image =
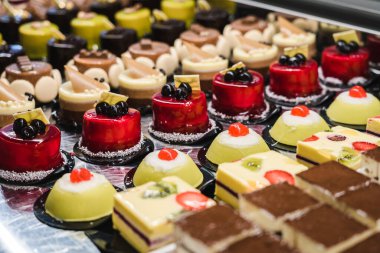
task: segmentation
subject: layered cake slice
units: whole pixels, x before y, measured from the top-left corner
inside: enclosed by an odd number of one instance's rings
[[[370,182],[370,178],[363,175],[335,161],[331,161],[311,168],[296,175],[296,185],[304,190],[319,200],[333,204],[336,198],[343,195],[347,192],[367,184]]]
[[[380,147],[367,151],[362,154],[362,165],[366,174],[370,177],[376,180],[379,180],[380,174]]]
[[[164,178],[158,182],[150,182],[127,191],[116,194],[114,198],[114,209],[112,219],[114,228],[120,232],[121,236],[125,239],[140,252],[146,252],[163,246],[174,241],[174,230],[173,219],[185,212],[202,210],[214,205],[214,201],[203,195],[197,190],[182,180],[174,176]]]
[[[252,224],[240,216],[230,207],[222,205],[217,205],[210,208],[194,214],[183,217],[175,222],[175,235],[177,243],[177,247],[181,249],[185,252],[201,253],[218,252],[226,249],[229,245],[247,237],[258,233],[258,229]]]
[[[264,229],[273,232],[280,232],[285,219],[290,218],[299,217],[312,207],[316,206],[319,202],[315,199],[298,188],[287,183],[281,183],[273,185],[264,188],[250,193],[242,194],[239,199],[239,208],[240,214],[248,220],[250,220]]]
[[[216,184],[215,193],[216,197],[233,206],[238,207],[238,194],[250,192],[264,187],[269,185],[287,181],[290,185],[295,183],[294,175],[307,169],[306,167],[283,155],[274,151],[269,151],[267,152],[250,155],[238,161],[229,163],[222,163],[218,168],[216,175]]]
[[[343,253],[376,253],[380,252],[380,233],[376,233],[360,243],[342,252]]]
[[[380,137],[380,115],[378,116],[372,117],[367,119],[367,124],[366,129],[367,133]]]
[[[376,148],[380,143],[380,138],[357,131],[352,129],[339,126],[334,127],[330,131],[315,133],[315,134],[297,143],[297,157],[298,161],[308,166],[316,165],[333,160],[337,161],[351,168],[356,169],[360,168],[361,164],[361,152]]]
[[[303,253],[335,253],[340,252],[348,248],[365,239],[374,232],[367,227],[327,205],[322,205],[319,207],[311,210],[300,217],[286,221],[284,225],[283,234],[283,238],[289,245],[298,249]]]

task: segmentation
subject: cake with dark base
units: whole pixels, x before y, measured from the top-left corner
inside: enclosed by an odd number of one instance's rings
[[[136,31],[135,31],[131,29],[127,29],[118,27],[116,28],[111,30],[105,31],[102,32],[100,36],[100,45],[102,49],[105,49],[111,52],[117,56],[120,57],[122,53],[123,53],[128,50],[129,46],[137,42],[137,36]]]
[[[69,34],[71,31],[70,21],[78,15],[79,9],[68,2],[64,8],[56,7],[52,7],[47,10],[46,15],[46,19],[55,24],[59,27],[60,31],[65,34]]]
[[[29,14],[23,17],[17,16],[4,15],[0,17],[0,32],[2,35],[4,40],[11,44],[16,43],[20,41],[18,32],[21,25],[32,21],[33,20],[32,16]]]
[[[175,40],[180,36],[180,34],[186,30],[186,26],[184,21],[172,19],[167,19],[169,20],[158,21],[154,22],[151,27],[152,31],[152,39],[154,40],[163,42],[168,44],[169,45],[173,45]]]
[[[90,9],[92,11],[99,14],[106,16],[111,22],[115,22],[115,16],[116,12],[120,10],[122,6],[120,1],[119,0],[111,1],[103,1],[99,0],[101,1],[95,1],[91,4]]]
[[[0,73],[4,73],[3,72],[7,66],[13,63],[15,63],[18,56],[24,55],[24,51],[22,46],[18,44],[13,44],[7,45],[9,44],[4,44],[0,46]]]
[[[227,11],[222,9],[216,8],[212,8],[214,9],[206,10],[201,10],[195,14],[195,23],[198,23],[206,27],[207,27],[219,30],[221,32],[223,31],[224,27],[228,24],[229,20],[229,15]]]
[[[367,38],[367,42],[366,46],[369,52],[369,63],[371,67],[378,69],[380,68],[380,37],[376,35],[368,35]]]

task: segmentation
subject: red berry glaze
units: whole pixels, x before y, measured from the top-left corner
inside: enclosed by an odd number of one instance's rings
[[[204,209],[207,207],[208,197],[198,192],[186,191],[188,192],[184,192],[177,195],[176,198],[177,203],[181,205],[185,210],[191,211],[195,211]]]
[[[228,130],[230,135],[234,137],[236,137],[245,136],[249,134],[249,128],[241,123],[239,121],[238,123],[234,123],[230,125]]]
[[[310,112],[309,111],[308,107],[307,107],[303,105],[299,105],[294,107],[291,109],[291,115],[295,116],[304,117],[308,116]]]
[[[276,184],[284,182],[286,182],[292,185],[296,184],[295,183],[294,176],[289,173],[285,171],[279,170],[270,170],[272,171],[267,171],[264,176],[270,183],[271,184]]]
[[[74,169],[70,174],[70,181],[73,183],[79,183],[85,181],[89,181],[93,176],[91,172],[85,168],[81,168],[79,169]]]
[[[306,142],[310,142],[319,140],[319,137],[318,137],[314,135],[312,135],[312,136],[307,138],[302,141]]]
[[[352,144],[354,149],[358,151],[365,151],[377,148],[378,146],[376,144],[367,142],[353,142]]]
[[[356,98],[363,98],[367,97],[367,94],[363,87],[361,86],[355,85],[357,86],[352,87],[349,91],[349,96]]]
[[[158,154],[158,158],[162,160],[170,161],[175,159],[178,155],[178,152],[176,150],[168,148],[163,148],[165,149],[160,150]]]

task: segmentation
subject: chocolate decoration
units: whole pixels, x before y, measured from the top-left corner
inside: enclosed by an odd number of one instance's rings
[[[116,56],[110,53],[106,50],[93,51],[89,51],[84,49],[82,49],[79,54],[77,54],[74,58],[74,62],[79,71],[79,72],[83,73],[87,70],[91,68],[101,68],[107,72],[108,73],[109,68],[114,64],[116,64]]]
[[[240,31],[243,35],[244,34],[249,31],[254,30],[258,30],[262,32],[266,29],[268,25],[267,22],[262,19],[256,17],[251,15],[250,15],[243,18],[233,21],[230,25],[232,29]]]
[[[380,252],[380,233],[377,233],[373,235],[360,243],[347,250],[341,253],[376,253]]]
[[[141,39],[140,43],[140,47],[144,50],[151,50],[153,46],[152,45],[152,41],[149,39]]]
[[[130,46],[129,51],[131,55],[134,59],[141,56],[144,57],[150,58],[151,60],[155,62],[159,56],[166,53],[170,54],[170,47],[166,44],[161,42],[151,41],[151,48],[149,49],[144,49],[141,43],[136,43]]]
[[[377,147],[377,148],[369,150],[363,153],[363,155],[372,159],[378,162],[380,162],[380,147]]]
[[[20,56],[18,57],[17,58],[17,65],[19,69],[23,72],[33,71],[33,66],[28,56]]]
[[[224,27],[228,24],[229,20],[229,13],[226,11],[222,9],[216,8],[209,10],[202,10],[197,13],[196,14],[195,18],[195,22],[200,24],[206,27],[215,29],[219,31],[219,32],[223,32]]]
[[[117,28],[107,31],[103,31],[100,36],[101,42],[101,48],[104,49],[108,50],[117,56],[122,56],[120,55],[128,50],[128,49],[132,44],[137,42],[137,34],[135,30],[122,28],[121,27],[117,27]]]
[[[107,16],[110,21],[114,23],[115,21],[115,16],[116,12],[120,10],[122,7],[121,2],[118,0],[116,0],[112,2],[104,1],[95,1],[91,4],[90,9],[90,10],[99,14]]]
[[[5,71],[7,80],[10,82],[19,79],[30,81],[34,86],[40,78],[44,76],[51,76],[52,67],[50,64],[40,61],[31,61],[32,71],[21,71],[17,63],[12,64],[6,67]],[[21,61],[22,63],[20,64],[25,64]]]
[[[17,44],[15,44],[9,45],[5,44],[0,46],[0,73],[2,73],[8,65],[9,65],[16,62],[17,57],[25,54],[22,46]]]
[[[217,30],[208,28],[206,28],[198,24],[195,24],[191,25],[190,30],[188,30],[184,32],[180,35],[180,39],[187,42],[191,43],[197,46],[198,47],[200,47],[206,44],[211,44],[216,45],[217,42],[220,34]]]
[[[315,241],[327,247],[330,247],[349,239],[354,236],[364,232],[369,228],[357,222],[351,218],[334,209],[328,205],[325,204],[317,208],[311,210],[304,215],[296,219],[287,221],[285,223],[299,232]]]
[[[275,184],[254,192],[242,195],[245,199],[252,204],[267,211],[275,217],[279,217],[289,213],[304,209],[311,206],[315,205],[319,202],[298,188],[287,183],[283,183],[279,184]]]
[[[90,51],[83,49],[80,51],[79,58],[84,58],[101,59],[105,59],[109,58],[109,52],[106,50],[101,50],[97,51],[97,50]]]
[[[236,236],[245,230],[249,230],[253,228],[252,224],[241,217],[230,207],[223,205],[217,205],[179,220],[176,224],[186,233],[197,240],[202,242],[207,245],[211,245],[219,242],[231,236]]]
[[[0,16],[0,33],[2,34],[3,38],[7,43],[11,44],[18,43],[20,39],[19,36],[19,28],[22,24],[27,23],[33,21],[33,19],[31,15],[25,18],[22,18],[18,16],[14,17],[9,15],[2,15],[4,16]]]
[[[13,101],[21,101],[25,100],[25,98],[15,92],[11,87],[0,80],[0,101],[6,101],[4,102]]]
[[[186,30],[186,23],[183,21],[172,19],[168,19],[170,20],[162,21],[157,21],[151,25],[152,33],[152,39],[158,41],[160,41],[166,43],[170,45],[174,45],[174,41],[179,37],[180,37],[180,34]]]
[[[351,187],[358,186],[364,184],[371,179],[339,163],[335,161],[331,161],[311,168],[310,169],[297,174],[297,177],[311,184],[319,187],[330,192],[334,196],[337,194],[347,191]]]
[[[98,82],[91,78],[77,71],[70,67],[66,66],[65,67],[65,71],[66,69],[67,76],[70,81],[72,85],[72,89],[76,92],[79,93],[83,92],[87,90],[91,90],[95,89],[106,90],[107,86],[106,84]]]
[[[60,31],[65,34],[69,34],[71,32],[71,28],[70,24],[71,20],[75,18],[77,15],[79,11],[80,10],[76,7],[70,9],[64,8],[54,7],[52,7],[47,10],[46,17],[46,19],[55,24],[58,26]]]

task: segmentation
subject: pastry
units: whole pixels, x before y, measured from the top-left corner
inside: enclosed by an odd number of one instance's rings
[[[228,119],[232,119],[237,121],[241,121],[253,119],[263,116],[269,111],[269,105],[264,100],[264,79],[262,75],[254,71],[248,69],[240,62],[214,76],[213,81],[212,94],[213,92],[212,103],[209,111],[222,118]]]
[[[117,0],[105,0],[107,1],[101,0],[96,0],[92,2],[90,6],[90,11],[106,16],[110,21],[114,23],[116,14],[122,7],[123,1]]]
[[[126,58],[125,61],[126,69],[120,74],[118,78],[119,82],[119,87],[120,93],[129,96],[129,103],[133,106],[138,108],[145,106],[150,106],[152,102],[152,96],[161,90],[165,84],[167,80],[167,76],[162,72],[145,65],[130,58]]]
[[[55,6],[53,6],[47,9],[46,15],[46,19],[55,24],[59,27],[60,31],[65,34],[69,34],[71,31],[70,21],[77,16],[79,10],[74,4],[72,1],[68,1],[64,0],[65,1],[55,1]]]
[[[286,219],[290,218],[298,217],[317,205],[319,202],[298,188],[287,183],[280,183],[278,184],[272,185],[256,191],[249,193],[242,194],[239,198],[239,211],[242,216],[247,219],[258,225],[264,229],[271,232],[280,232],[283,225]]]
[[[344,89],[350,86],[364,84],[367,80],[369,76],[369,53],[367,49],[359,46],[360,42],[356,33],[353,30],[334,34],[334,38],[337,44],[326,48],[322,52],[321,66],[319,73],[319,77],[325,85],[334,89]]]
[[[60,86],[59,91],[59,96],[60,112],[59,117],[62,122],[73,122],[77,125],[82,125],[83,120],[83,116],[86,111],[94,108],[95,103],[100,99],[100,96],[103,91],[109,91],[110,89],[109,85],[103,82],[97,81],[77,71],[70,67],[66,67],[65,69],[69,81],[66,82]]]
[[[166,44],[161,42],[153,41],[149,39],[141,39],[139,43],[136,43],[130,46],[128,51],[123,54],[122,59],[131,58],[152,68],[154,67],[157,69],[162,69],[168,76],[173,74],[175,70],[179,67],[179,62],[177,54],[174,48],[170,47]]]
[[[4,73],[3,72],[7,66],[11,64],[16,62],[16,59],[17,57],[25,54],[22,46],[18,44],[8,44],[3,42],[1,46],[0,44],[0,73]]]
[[[87,40],[87,45],[88,49],[93,49],[93,47],[98,48],[100,44],[100,35],[102,31],[106,30],[110,30],[114,28],[114,26],[105,16],[96,14],[92,12],[79,12],[76,18],[72,19],[70,23],[72,30],[73,34],[81,37]]]
[[[366,125],[368,118],[375,117],[376,115],[380,115],[380,101],[376,97],[371,94],[366,92],[361,86],[353,86],[349,91],[345,91],[339,94],[328,108],[326,112],[329,119],[335,122],[339,123],[355,125]]]
[[[285,111],[275,123],[269,131],[271,137],[278,142],[284,144],[292,146],[296,146],[298,141],[301,141],[312,135],[317,132],[328,131],[330,129],[328,125],[320,115],[316,112],[303,105],[293,107],[290,111]]]
[[[86,111],[83,117],[82,135],[79,141],[79,149],[88,156],[97,157],[107,157],[105,158],[129,155],[141,149],[143,138],[141,131],[141,119],[140,112],[128,106],[127,97],[109,92],[102,92],[99,100],[95,108]]]
[[[20,41],[26,53],[30,58],[35,59],[41,59],[47,57],[47,44],[50,38],[64,39],[65,38],[63,34],[58,30],[58,26],[48,21],[33,21],[35,22],[26,23],[20,26],[19,30],[20,36]]]
[[[126,8],[117,12],[115,16],[116,21],[119,26],[126,28],[132,29],[136,31],[139,38],[143,37],[145,35],[150,33],[151,31],[151,24],[150,17],[151,13],[149,9],[147,8],[143,8],[141,4],[135,4],[134,6]]]
[[[64,66],[77,54],[83,49],[87,48],[87,41],[77,36],[70,35],[63,39],[57,39],[53,38],[48,41],[47,46],[47,61],[53,66],[51,67],[58,69],[64,75]]]
[[[368,49],[369,53],[369,63],[371,67],[379,69],[380,67],[380,49],[379,51],[380,45],[380,36],[378,35],[374,35],[368,34],[367,39],[366,48]]]
[[[215,56],[206,52],[191,44],[187,42],[183,42],[186,48],[190,55],[182,59],[181,64],[182,62],[182,74],[186,75],[199,74],[200,78],[201,87],[202,91],[206,92],[210,92],[212,88],[212,83],[214,75],[228,67],[228,60],[224,59],[219,56]]]
[[[35,105],[35,102],[33,98],[26,95],[21,95],[17,93],[7,84],[0,80],[0,128],[12,123],[14,119],[12,114],[34,109]]]
[[[74,56],[72,60],[67,63],[67,65],[90,77],[102,82],[107,83],[112,87],[115,88],[119,87],[118,77],[120,73],[124,70],[124,65],[121,59],[113,54],[106,50],[94,50],[90,51],[83,49],[78,53]]]
[[[181,218],[175,223],[175,236],[177,240],[177,248],[181,247],[192,253],[220,252],[230,245],[243,239],[258,233],[257,228],[252,224],[238,215],[232,208],[224,205],[217,205],[201,211]]]
[[[192,55],[191,52],[189,52],[183,42],[187,42],[194,45],[198,47],[209,54],[216,56],[222,56],[228,59],[230,56],[231,46],[228,42],[225,37],[220,34],[218,30],[213,29],[204,27],[198,24],[192,24],[189,30],[183,32],[177,40],[175,40],[174,45],[175,50],[176,50],[180,60]]]
[[[273,24],[269,23],[262,19],[252,15],[249,15],[242,18],[235,20],[224,28],[223,34],[228,40],[231,46],[235,47],[239,45],[238,37],[241,36],[248,39],[265,43],[272,43],[272,38],[275,33],[275,27]]]
[[[45,203],[45,207],[46,213],[58,220],[68,222],[90,222],[102,218],[111,214],[113,207],[113,197],[116,193],[115,189],[107,179],[102,175],[97,173],[91,172],[85,168],[76,168],[71,173],[67,173],[58,179],[49,193]]]
[[[229,14],[225,9],[219,8],[212,8],[209,3],[205,0],[197,1],[198,5],[198,10],[195,15],[195,23],[198,23],[206,27],[207,27],[219,30],[221,32],[223,31],[224,27],[228,24],[229,20]]]
[[[380,115],[373,117],[367,119],[367,121],[366,132],[373,135],[380,137]]]
[[[163,42],[171,46],[173,46],[174,42],[180,35],[180,34],[186,30],[186,25],[184,21],[175,19],[169,19],[164,12],[163,12],[159,10],[155,10],[154,9],[153,14],[155,21],[153,22],[151,26],[152,34],[152,38],[153,40]]]
[[[62,166],[64,161],[60,153],[61,134],[60,130],[55,126],[50,124],[40,108],[30,111],[14,114],[15,119],[13,123],[4,127],[0,130],[0,157],[5,157],[8,159],[0,159],[0,177],[6,180],[12,181],[25,182],[40,180],[46,177],[56,169]]]
[[[175,19],[185,21],[188,27],[190,25],[193,20],[195,13],[195,1],[193,0],[162,0],[161,3],[161,8],[164,13],[171,19]]]
[[[286,19],[292,23],[294,25],[299,28],[312,33],[317,33],[319,30],[319,22],[315,20],[309,19],[307,19],[300,17],[284,13],[276,12],[270,12],[267,16],[267,18],[269,22],[274,23],[279,20],[278,19],[279,15],[280,16]]]
[[[129,46],[137,42],[137,34],[135,30],[118,27],[111,30],[105,31],[103,31],[100,35],[100,46],[104,51],[104,49],[109,51],[119,57],[121,56],[121,54],[128,50]]]
[[[335,44],[335,42],[333,38],[333,34],[336,33],[350,30],[350,28],[342,26],[339,26],[332,24],[324,22],[321,22],[319,26],[318,34],[317,39],[319,45],[320,43],[320,47],[319,49],[323,50],[324,47],[327,47]],[[359,31],[356,32],[360,33]]]
[[[34,96],[35,96],[36,100],[42,103],[47,103],[53,101],[56,97],[58,93],[58,90],[62,82],[61,73],[57,70],[52,68],[50,64],[40,61],[30,61],[27,56],[20,56],[16,59],[17,63],[14,63],[6,67],[6,68],[2,75],[3,80],[7,82],[12,88],[16,93],[24,95],[26,92]]]
[[[380,147],[374,149],[366,151],[362,154],[362,165],[366,174],[373,179],[379,181],[380,183]]]
[[[347,216],[327,205],[321,205],[319,208],[312,209],[302,216],[286,221],[283,230],[283,238],[290,246],[295,247],[302,253],[308,253],[312,252],[317,253],[329,252],[334,253],[340,252],[365,239],[373,233],[365,226],[357,222],[353,219]]]
[[[114,210],[112,216],[113,226],[121,235],[125,239],[140,252],[147,252],[151,250],[159,248],[174,241],[174,231],[173,218],[176,218],[179,214],[191,211],[197,211],[214,205],[214,201],[203,195],[197,190],[182,180],[176,177],[167,177],[158,182],[149,182],[143,185],[133,188],[128,191],[117,193],[114,198]]]
[[[265,142],[260,135],[255,132],[255,131],[240,123],[234,123],[229,126],[228,130],[221,132],[213,141],[208,149],[206,154],[206,158],[211,162],[218,165],[227,162],[233,162],[241,159],[249,155],[262,152],[269,151],[269,148]]]
[[[147,155],[137,168],[133,178],[133,182],[135,186],[141,185],[151,181],[155,182],[159,182],[163,178],[169,176],[176,176],[189,184],[194,187],[198,187],[202,183],[203,179],[203,175],[202,174],[190,156],[176,149],[165,148],[158,151],[155,151]]]
[[[365,252],[368,253],[375,253],[379,252],[380,248],[379,239],[380,241],[380,233],[375,233],[375,234],[371,236],[354,246],[342,252],[343,253],[361,253]]]
[[[297,157],[298,161],[308,166],[318,165],[330,161],[337,161],[353,169],[357,169],[360,168],[361,158],[361,152],[376,148],[380,143],[380,138],[363,133],[353,129],[337,126],[330,129],[332,131],[316,133],[309,137],[297,143]]]
[[[280,183],[285,181],[292,185],[295,182],[294,175],[299,172],[306,170],[306,167],[283,155],[274,151],[267,151],[269,152],[258,153],[244,157],[244,158],[238,161],[227,163],[223,163],[219,165],[216,175],[216,183],[215,194],[218,198],[235,207],[238,207],[238,195],[260,189],[268,185]]]

